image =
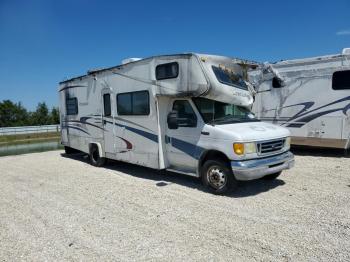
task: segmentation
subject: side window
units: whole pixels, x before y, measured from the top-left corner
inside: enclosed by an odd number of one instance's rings
[[[149,95],[148,91],[139,91],[137,92],[121,93],[117,95],[117,109],[118,115],[149,115],[150,112]]]
[[[110,94],[105,94],[103,95],[104,111],[104,116],[111,116],[111,107]]]
[[[173,104],[173,110],[178,112],[178,125],[181,127],[196,127],[197,125],[197,117],[189,101],[185,100],[175,100]]]
[[[132,97],[131,93],[126,93],[124,94],[118,94],[117,97],[117,107],[118,115],[131,115],[132,113]]]
[[[335,90],[343,90],[350,89],[350,70],[346,70],[344,71],[338,71],[333,73],[332,80],[332,89]]]
[[[78,113],[78,102],[77,98],[71,98],[67,97],[66,100],[66,114],[69,115],[77,115]]]
[[[177,62],[171,62],[173,63],[169,63],[157,65],[156,70],[156,79],[159,80],[169,79],[173,78],[177,78],[179,73],[179,66]]]

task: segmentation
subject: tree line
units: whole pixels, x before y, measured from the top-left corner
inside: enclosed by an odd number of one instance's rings
[[[45,102],[38,103],[36,110],[32,112],[28,110],[22,106],[21,102],[15,103],[9,100],[4,100],[1,102],[0,100],[0,127],[28,126],[40,125],[59,124],[59,112],[58,107],[53,107],[50,111]]]

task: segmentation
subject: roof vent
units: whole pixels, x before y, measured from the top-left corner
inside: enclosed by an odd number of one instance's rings
[[[345,55],[350,55],[350,48],[345,48],[342,50],[342,54]]]
[[[143,58],[127,58],[122,60],[122,64],[125,64],[138,61],[142,59]]]

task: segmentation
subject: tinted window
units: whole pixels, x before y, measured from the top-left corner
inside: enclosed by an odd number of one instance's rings
[[[150,110],[149,107],[149,95],[147,91],[140,91],[138,92],[134,92],[118,94],[117,97],[117,110],[119,115],[149,115]]]
[[[197,118],[195,113],[190,103],[186,100],[176,100],[175,102],[174,100],[173,109],[175,111],[177,111],[178,115],[178,125],[181,127],[196,127],[197,123]]]
[[[111,116],[111,109],[110,94],[105,94],[103,95],[104,107],[104,116]]]
[[[241,75],[237,74],[230,70],[221,68],[220,67],[212,66],[213,71],[218,81],[223,84],[234,86],[241,89],[248,90],[248,88]]]
[[[177,62],[173,62],[173,63],[162,64],[157,66],[156,69],[156,79],[159,80],[174,78],[175,78],[178,76],[179,70],[179,66]]]
[[[341,90],[350,89],[350,70],[345,70],[347,71],[338,71],[333,73],[332,82],[332,88],[335,90]]]
[[[148,92],[137,92],[132,94],[132,110],[133,114],[138,115],[148,115],[149,113],[149,96]]]
[[[132,96],[131,93],[126,93],[124,94],[118,94],[117,97],[117,110],[119,115],[131,115],[132,113],[132,99],[131,101]]]
[[[67,115],[74,115],[78,114],[78,103],[77,98],[68,98],[67,96],[66,101],[66,109]]]

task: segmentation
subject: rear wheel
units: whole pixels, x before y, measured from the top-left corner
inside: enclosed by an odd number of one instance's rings
[[[217,194],[223,194],[233,190],[237,187],[238,183],[233,174],[231,169],[229,167],[224,161],[218,160],[209,160],[204,163],[202,170],[202,174],[201,175],[203,184],[205,185],[210,192]]]
[[[282,172],[282,171],[268,175],[264,176],[263,179],[266,180],[273,180],[280,176]]]
[[[91,165],[98,167],[100,167],[104,165],[106,160],[105,158],[101,157],[97,146],[96,145],[92,145],[90,148],[90,152],[89,156]]]

